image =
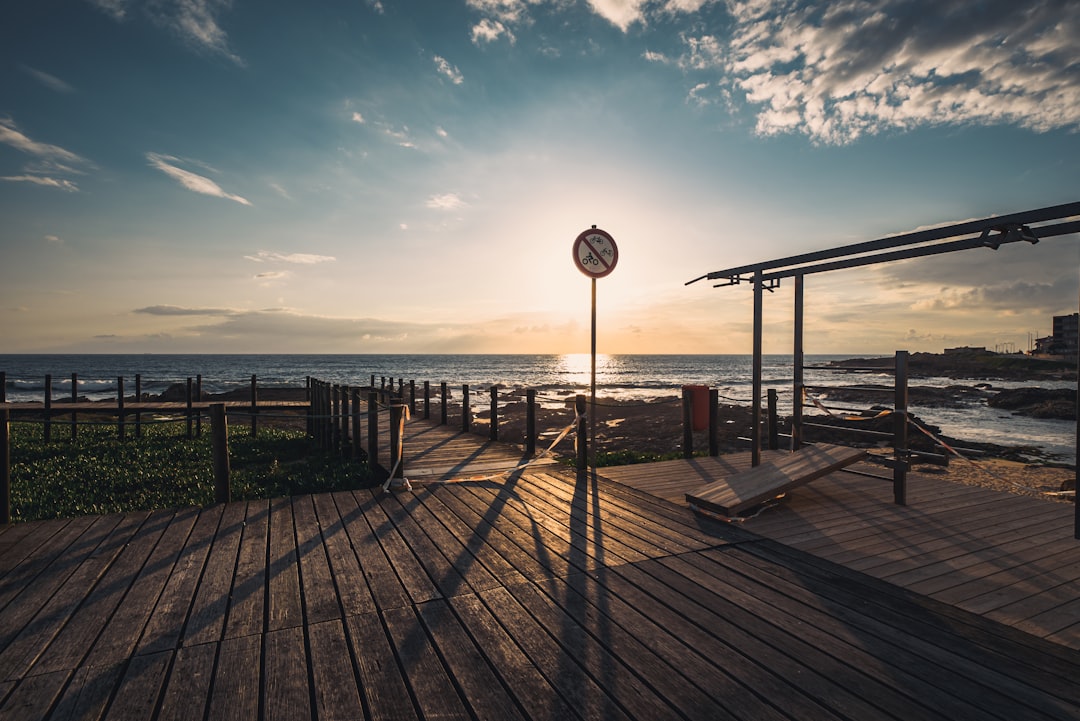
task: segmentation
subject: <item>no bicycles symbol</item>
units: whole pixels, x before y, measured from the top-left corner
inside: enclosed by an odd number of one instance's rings
[[[579,270],[586,275],[593,278],[605,277],[613,271],[618,261],[618,250],[614,240],[610,234],[593,226],[592,228],[584,231],[577,236],[573,246],[573,258]]]

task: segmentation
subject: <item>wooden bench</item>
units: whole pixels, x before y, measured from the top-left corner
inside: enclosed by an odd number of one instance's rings
[[[709,483],[692,493],[686,493],[686,502],[694,507],[728,516],[734,516],[767,500],[794,488],[841,469],[865,458],[867,454],[866,450],[830,444],[820,444],[805,447],[781,459],[770,461],[720,480]]]

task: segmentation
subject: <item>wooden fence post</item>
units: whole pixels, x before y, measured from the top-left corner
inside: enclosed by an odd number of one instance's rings
[[[693,404],[692,390],[685,385],[682,390],[683,443],[683,458],[691,458],[693,455],[693,413],[692,402]]]
[[[536,450],[536,390],[531,388],[526,391],[527,404],[526,413],[526,451],[527,455],[534,455]]]
[[[463,384],[462,389],[463,396],[462,403],[462,428],[463,432],[468,432],[470,429],[471,421],[470,398],[469,384]]]
[[[311,376],[306,376],[305,381],[305,399],[307,404],[306,421],[306,430],[308,438],[313,438],[314,434],[314,414],[312,392],[312,380]]]
[[[719,394],[718,389],[712,388],[709,392],[709,455],[714,457],[719,455],[719,431],[718,416]]]
[[[447,425],[448,421],[448,386],[445,381],[441,383],[441,425]]]
[[[490,440],[498,441],[498,403],[497,386],[493,384],[490,388],[490,413],[489,436]]]
[[[202,375],[197,373],[195,384],[195,392],[194,399],[201,403],[203,399],[202,392]],[[201,430],[202,412],[201,410],[195,414],[195,437],[201,437]]]
[[[356,460],[360,460],[362,449],[362,445],[360,436],[361,428],[360,393],[360,388],[353,388],[351,404],[352,416],[352,457]]]
[[[214,482],[215,480],[215,503],[228,503],[231,499],[230,476],[231,475],[229,458],[227,421],[224,403],[215,403],[210,406]]]
[[[193,438],[193,382],[191,377],[186,378],[186,436],[189,440]]]
[[[340,452],[341,444],[340,413],[340,386],[331,383],[330,388],[330,438],[330,449],[335,452]]]
[[[768,446],[770,450],[778,450],[779,446],[779,423],[777,407],[778,403],[777,390],[771,388],[767,390],[768,420],[769,425]]]
[[[430,404],[431,400],[430,393],[430,381],[424,380],[424,387],[423,395],[424,401],[424,408],[423,417],[426,421],[430,419]]]
[[[71,402],[73,407],[71,413],[70,439],[72,443],[77,440],[77,414],[74,409],[78,399],[78,378],[77,373],[72,373],[71,378]]]
[[[45,374],[44,410],[43,439],[45,443],[51,442],[51,420],[52,416],[51,412],[52,400],[52,378],[51,374]]]
[[[135,392],[136,402],[139,403],[143,402],[142,392],[141,375],[137,373],[135,376]],[[136,438],[142,438],[141,412],[135,412],[135,432]]]
[[[251,388],[250,392],[251,400],[251,436],[256,438],[257,434],[257,378],[255,374],[252,374],[250,382]]]
[[[6,403],[6,371],[0,371],[0,403]]]
[[[907,466],[909,457],[908,448],[908,351],[897,351],[895,359],[894,447],[894,454],[896,462],[893,471],[894,493],[894,503],[901,505],[906,505],[906,484]]]
[[[409,405],[410,413],[415,414],[416,410],[416,387],[415,380],[409,380],[410,392],[410,398]]]
[[[390,441],[390,455],[389,462],[394,472],[392,478],[404,478],[402,425],[405,405],[399,401],[391,404],[390,409],[390,427],[389,431]]]
[[[577,461],[576,467],[578,471],[583,471],[587,469],[588,465],[588,428],[586,414],[586,396],[578,394],[575,399],[575,408],[578,419],[578,424],[576,433]]]
[[[117,378],[118,384],[118,426],[117,424],[118,438],[125,441],[126,434],[125,419],[124,380],[123,375]]]
[[[369,467],[377,466],[379,462],[378,453],[378,393],[373,390],[368,392],[367,409],[368,422],[367,433],[368,439],[367,450],[369,462]]]
[[[10,443],[10,413],[8,409],[0,409],[0,524],[6,525],[11,522],[11,498],[10,487],[11,477],[10,468],[11,464]]]

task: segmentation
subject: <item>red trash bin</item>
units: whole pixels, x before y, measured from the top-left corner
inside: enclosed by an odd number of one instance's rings
[[[682,387],[684,394],[689,392],[691,407],[692,430],[696,431],[707,430],[709,422],[709,387],[705,385],[683,385]]]

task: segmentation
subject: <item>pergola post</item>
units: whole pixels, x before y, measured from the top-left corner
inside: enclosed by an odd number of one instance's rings
[[[802,446],[802,430],[804,391],[804,276],[800,274],[794,277],[794,312],[793,345],[793,388],[791,434],[791,451],[798,451]]]
[[[752,453],[752,466],[758,466],[761,462],[761,411],[762,389],[763,287],[763,273],[759,268],[754,275],[754,297],[752,383],[752,427],[751,431]]]

